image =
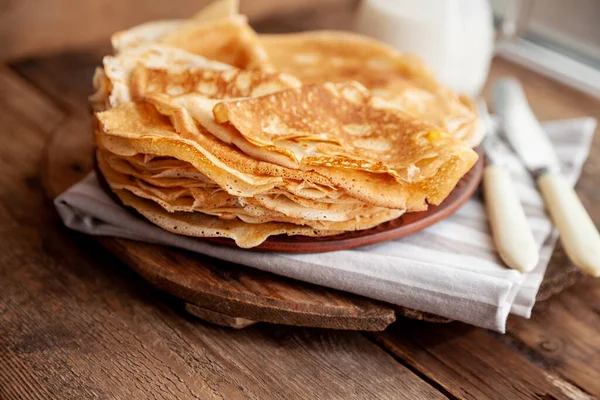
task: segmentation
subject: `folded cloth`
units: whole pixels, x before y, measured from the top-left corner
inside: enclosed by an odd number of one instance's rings
[[[450,217],[422,231],[401,239],[350,250],[312,254],[289,254],[253,252],[214,245],[200,239],[170,233],[130,213],[112,200],[101,188],[93,172],[55,199],[56,208],[67,227],[89,234],[119,237],[173,246],[292,278],[353,293],[503,332],[509,312],[529,318],[540,285],[557,239],[557,235],[545,211],[543,202],[530,175],[525,170],[517,157],[504,147],[498,157],[510,170],[536,240],[542,246],[539,265],[531,272],[525,274],[505,267],[496,253],[490,232],[483,202],[480,195],[476,195]],[[557,121],[544,124],[562,163],[563,173],[574,184],[588,155],[596,121],[589,118]]]

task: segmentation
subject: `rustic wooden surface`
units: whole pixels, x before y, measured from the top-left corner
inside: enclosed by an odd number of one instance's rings
[[[506,336],[456,323],[437,325],[402,318],[382,334],[298,328],[259,324],[237,331],[202,322],[183,311],[176,299],[154,288],[97,244],[95,240],[63,229],[44,193],[39,176],[44,144],[56,127],[74,118],[86,118],[85,101],[93,68],[106,48],[27,60],[0,68],[0,120],[2,144],[0,148],[0,399],[165,398],[403,398],[586,399],[600,397],[600,282],[586,277],[569,289],[536,306],[531,319],[510,318]],[[535,113],[541,119],[593,116],[600,119],[600,102],[500,59],[495,62],[491,76],[516,75],[522,80]],[[600,221],[600,135],[596,134],[591,154],[576,188],[597,225]],[[572,269],[559,246],[553,257],[550,269]]]

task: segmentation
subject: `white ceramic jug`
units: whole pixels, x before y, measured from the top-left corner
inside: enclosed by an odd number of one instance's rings
[[[404,52],[410,52],[419,56],[424,60],[441,82],[458,92],[473,96],[479,93],[486,80],[493,52],[495,34],[492,9],[488,0],[363,0],[359,7],[356,22],[356,31],[379,39]]]

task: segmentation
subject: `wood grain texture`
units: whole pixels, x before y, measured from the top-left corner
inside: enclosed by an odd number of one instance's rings
[[[600,397],[600,339],[598,335],[600,331],[600,282],[596,279],[587,278],[549,301],[537,305],[531,320],[523,320],[515,318],[509,321],[508,328],[511,338],[506,338],[511,345],[520,348],[527,348],[533,360],[539,364],[547,366],[548,370],[561,376],[567,381],[592,395]]]
[[[300,282],[225,262],[173,249],[126,240],[115,240],[106,238],[100,241],[103,246],[122,260],[153,285],[174,295],[194,305],[236,318],[290,325],[337,329],[377,331],[384,329],[396,319],[394,310],[391,306],[354,295]]]
[[[177,300],[153,288],[91,240],[62,228],[43,192],[37,175],[47,133],[22,117],[22,103],[17,97],[40,95],[34,88],[22,94],[13,88],[26,88],[24,81],[2,87],[14,102],[0,102],[4,141],[0,151],[0,256],[0,398],[80,399],[85,398],[257,398],[318,398],[325,393],[345,398],[444,398],[435,390],[359,333],[258,326],[238,331],[201,323],[176,307]],[[42,95],[38,103],[49,113],[60,119],[63,111],[54,109]],[[0,69],[0,74],[13,80],[15,75]]]
[[[513,347],[504,345],[490,332],[457,323],[439,325],[435,330],[425,323],[407,320],[402,320],[384,332],[371,334],[374,340],[400,359],[408,366],[439,386],[447,395],[462,399],[508,399],[571,398],[588,399],[590,395],[559,375],[537,365],[525,355]]]

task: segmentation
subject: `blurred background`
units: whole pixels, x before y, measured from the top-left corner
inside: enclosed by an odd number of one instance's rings
[[[211,2],[210,0],[32,0],[0,0],[0,59],[4,60],[45,53],[52,53],[59,50],[85,47],[103,42],[107,43],[112,33],[150,20],[184,18],[188,18]],[[278,15],[300,12],[317,7],[329,10],[333,7],[348,5],[357,1],[347,0],[240,0],[241,13],[247,14],[252,22]]]
[[[506,41],[498,46],[497,52],[505,57],[600,98],[600,0],[524,0],[519,3],[520,21],[514,40]],[[510,0],[492,0],[492,4],[496,23],[502,19],[510,8]]]
[[[111,33],[151,20],[189,17],[211,1],[204,0],[0,0],[0,60],[9,61],[101,45],[108,47]],[[595,96],[600,96],[600,0],[483,0],[492,11],[497,28],[507,17],[513,19],[511,39],[496,42],[496,52],[507,58]],[[258,31],[285,32],[313,29],[355,29],[351,22],[361,3],[356,0],[241,0],[241,12],[245,13]],[[442,11],[451,13],[453,7],[470,7],[476,0],[395,0],[384,2],[400,10],[416,3],[431,15]],[[443,19],[431,17],[431,21],[442,23]],[[463,24],[468,32],[469,24]]]

